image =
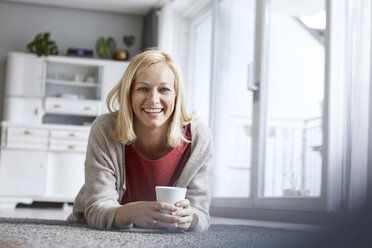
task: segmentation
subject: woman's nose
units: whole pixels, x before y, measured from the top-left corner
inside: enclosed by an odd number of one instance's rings
[[[160,96],[159,92],[155,89],[153,89],[152,91],[151,89],[150,96],[149,95],[150,99],[151,100],[155,103],[159,103],[160,101]]]

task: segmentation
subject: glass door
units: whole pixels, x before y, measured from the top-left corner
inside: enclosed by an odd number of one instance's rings
[[[253,93],[251,89],[253,82],[255,54],[254,48],[255,38],[255,0],[238,0],[234,1],[224,0],[218,2],[218,8],[216,32],[217,49],[216,54],[217,59],[215,66],[215,95],[213,105],[213,128],[215,135],[216,153],[215,180],[213,204],[222,204],[227,201],[231,204],[236,204],[237,206],[250,204],[251,189],[250,184],[252,175],[251,170],[252,151],[253,115]]]
[[[325,81],[325,53],[324,34],[326,22],[325,7],[325,0],[310,1],[298,1],[296,5],[291,4],[286,0],[270,0],[263,6],[265,19],[263,40],[264,44],[261,75],[263,75],[260,84],[260,107],[258,115],[261,117],[259,142],[261,142],[260,160],[258,164],[258,195],[254,205],[260,208],[274,208],[310,210],[318,210],[324,207],[321,197],[322,177],[323,166],[322,161],[323,128],[322,124]]]
[[[301,196],[305,197],[320,196],[320,183],[322,162],[321,158],[322,132],[322,113],[324,90],[324,61],[325,53],[323,35],[313,33],[313,27],[303,21],[310,20],[312,16],[317,15],[319,20],[325,24],[325,3],[320,4],[313,2],[313,8],[300,7],[296,10],[289,11],[285,8],[283,0],[271,0],[271,5],[269,11],[270,17],[267,65],[267,99],[265,144],[265,164],[262,177],[262,195],[270,197],[295,196]]]
[[[211,113],[216,147],[216,158],[214,196],[212,203],[215,206],[269,209],[304,210],[320,210],[325,208],[324,195],[321,194],[324,168],[322,156],[323,132],[323,105],[325,82],[325,47],[324,43],[325,23],[325,0],[310,1],[266,0],[220,0],[218,4],[216,28],[216,58],[214,70],[215,78],[215,87]]]

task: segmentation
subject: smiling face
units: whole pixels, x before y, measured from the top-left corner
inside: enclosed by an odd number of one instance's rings
[[[146,68],[137,78],[134,84],[131,95],[131,101],[134,114],[134,124],[136,128],[142,127],[153,128],[163,127],[164,123],[167,125],[168,118],[172,115],[174,108],[176,96],[174,84],[175,76],[172,70],[164,63],[155,63]]]

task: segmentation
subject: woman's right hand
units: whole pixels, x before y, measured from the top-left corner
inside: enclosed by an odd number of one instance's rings
[[[177,207],[168,203],[151,201],[140,201],[126,204],[120,207],[117,211],[115,215],[114,222],[115,227],[120,228],[124,228],[128,226],[132,223],[139,227],[144,228],[165,228],[172,229],[177,228],[177,223],[180,222],[180,217],[160,212],[160,210],[165,210],[171,212],[177,211]]]

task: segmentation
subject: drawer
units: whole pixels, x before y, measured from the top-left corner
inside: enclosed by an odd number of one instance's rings
[[[51,130],[51,138],[54,139],[59,139],[78,140],[88,140],[89,135],[89,131],[84,131],[66,130]]]
[[[49,147],[51,151],[55,151],[74,152],[72,151],[81,152],[86,152],[87,146],[87,142],[79,141],[75,141],[71,140],[71,141],[66,140],[52,139],[51,138]]]
[[[27,128],[17,127],[10,127],[6,130],[8,131],[7,136],[7,147],[14,148],[27,148],[42,149],[46,149],[48,144],[48,134],[49,134],[48,130],[42,129]]]
[[[38,138],[47,139],[48,137],[48,130],[46,129],[39,129],[24,127],[26,128],[20,127],[9,127],[7,128],[8,132],[8,139],[20,138],[21,139],[33,139]]]
[[[13,140],[9,140],[7,143],[6,147],[9,148],[20,148],[41,150],[45,150],[48,148],[48,144],[47,140],[35,140],[31,142],[32,141],[23,141]]]
[[[70,114],[90,116],[95,116],[99,115],[100,106],[100,102],[99,101],[91,100],[77,100],[58,98],[52,98],[50,97],[45,99],[45,112],[49,113]]]

